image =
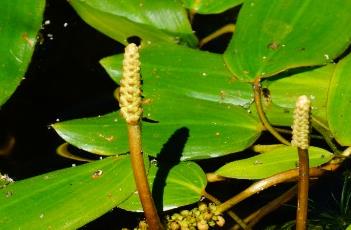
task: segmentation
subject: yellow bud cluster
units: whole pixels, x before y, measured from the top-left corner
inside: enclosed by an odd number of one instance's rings
[[[122,78],[120,82],[120,95],[119,99],[120,109],[122,115],[126,120],[128,124],[134,125],[138,123],[140,119],[142,113],[141,102],[142,104],[141,92],[140,69],[139,52],[139,48],[135,44],[131,43],[125,49],[123,64],[123,74]]]
[[[179,213],[176,213],[171,216],[167,216],[167,229],[174,230],[181,230],[185,229],[192,230],[198,229],[199,230],[206,230],[217,227],[218,228],[224,226],[225,222],[224,218],[216,212],[216,205],[212,204],[208,205],[204,203],[200,203],[198,207],[191,210],[183,210]]]
[[[311,103],[310,99],[306,96],[305,95],[299,97],[296,103],[296,107],[294,113],[294,122],[292,128],[292,140],[291,144],[298,147],[302,149],[308,149],[309,145],[310,122],[310,113]]]

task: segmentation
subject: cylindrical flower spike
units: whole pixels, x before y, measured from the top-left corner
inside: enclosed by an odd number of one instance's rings
[[[142,113],[142,109],[141,105],[142,101],[141,96],[141,90],[140,69],[139,52],[139,48],[135,44],[131,43],[132,44],[127,45],[125,49],[123,64],[123,74],[122,78],[120,82],[120,96],[119,101],[121,114],[126,120],[128,124],[134,125],[138,123],[140,119]]]
[[[308,149],[309,145],[310,122],[310,114],[311,102],[309,98],[304,95],[299,97],[296,103],[296,107],[294,113],[294,122],[292,128],[292,139],[291,144],[298,147],[302,149]]]

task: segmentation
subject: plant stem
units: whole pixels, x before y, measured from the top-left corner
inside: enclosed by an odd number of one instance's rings
[[[218,175],[215,173],[206,173],[207,182],[211,183],[216,182],[223,181],[227,178]]]
[[[297,186],[293,186],[293,187],[275,199],[259,209],[254,212],[244,219],[244,221],[248,226],[252,228],[256,224],[265,216],[278,208],[283,204],[287,202],[295,196],[297,191]],[[231,228],[233,230],[238,230],[240,226],[236,224],[236,225]]]
[[[233,24],[227,24],[204,38],[200,40],[199,45],[200,49],[202,47],[209,42],[213,40],[226,33],[233,33],[235,29],[235,25]]]
[[[292,145],[297,147],[299,162],[298,171],[299,169],[298,188],[298,198],[296,216],[296,230],[305,230],[306,228],[308,207],[309,178],[309,159],[308,152],[310,136],[309,136],[311,128],[311,115],[311,101],[305,94],[297,98],[294,114],[294,122],[292,126],[293,131],[292,140]]]
[[[140,122],[143,111],[141,107],[142,106],[141,87],[139,47],[132,43],[126,46],[123,61],[123,74],[120,83],[120,87],[119,91],[115,91],[114,95],[119,102],[121,115],[123,116],[127,123],[128,131],[128,137],[132,166],[135,182],[139,196],[149,228],[152,230],[158,230],[163,229],[160,220],[158,216],[156,207],[151,194],[145,168],[142,150]]]
[[[286,145],[291,145],[289,141],[288,141],[275,130],[274,127],[271,126],[265,115],[265,113],[263,110],[261,99],[261,93],[262,95],[261,89],[260,78],[256,78],[254,82],[253,88],[254,90],[254,97],[256,108],[258,115],[259,118],[264,127],[276,138],[282,143]]]
[[[229,210],[227,213],[233,220],[237,222],[238,226],[245,230],[250,230],[251,228],[247,226],[243,220],[234,212]],[[210,194],[205,191],[203,191],[202,195],[217,205],[221,204],[220,200],[217,199],[217,198]]]
[[[309,181],[309,164],[308,149],[303,149],[299,147],[298,146],[299,164],[299,168],[298,166],[299,171],[298,188],[298,201],[297,205],[296,224],[296,229],[299,230],[305,230],[306,228],[307,219],[308,203]]]
[[[144,212],[148,225],[151,230],[158,230],[163,229],[151,194],[147,178],[146,173],[143,157],[141,146],[141,131],[139,125],[132,125],[128,124],[129,145],[130,151],[132,168],[133,168],[134,177],[138,193]]]
[[[298,169],[291,169],[293,170],[286,171],[272,176],[261,180],[253,184],[243,191],[226,201],[217,207],[218,212],[222,213],[231,208],[235,205],[249,197],[262,191],[272,186],[288,181],[292,180],[296,180],[299,174]],[[336,170],[340,164],[333,164],[329,163],[322,167],[314,168],[310,168],[309,171],[310,176],[315,177],[321,176],[326,172]]]

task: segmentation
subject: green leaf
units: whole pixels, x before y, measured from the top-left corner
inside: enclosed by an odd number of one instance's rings
[[[351,129],[348,124],[351,124],[351,85],[349,84],[350,80],[351,72],[351,54],[346,57],[338,63],[336,68],[335,73],[331,81],[330,86],[328,103],[327,110],[327,114],[329,126],[333,134],[336,139],[341,145],[350,146],[351,144]]]
[[[129,156],[121,156],[119,157],[112,157],[75,167],[59,170],[24,180],[16,182],[0,190],[0,223],[2,229],[75,229],[85,224],[102,215],[118,205],[132,194],[135,190],[133,176]]]
[[[190,116],[177,117],[158,123],[143,122],[142,127],[143,151],[147,154],[153,156],[157,156],[161,151],[166,143],[173,143],[175,148],[180,148],[179,151],[182,160],[195,159],[203,159],[221,156],[234,152],[240,151],[251,145],[259,136],[261,128],[258,123],[249,116],[247,116],[246,112],[232,106],[227,108],[213,103],[202,103],[201,101],[187,100],[184,101],[176,100],[181,104],[195,103],[194,110]],[[90,152],[102,155],[112,155],[126,153],[128,149],[127,129],[124,121],[119,114],[111,113],[106,115],[93,118],[86,118],[67,121],[54,124],[53,127],[62,138],[69,143],[77,147]],[[165,105],[165,110],[171,109],[169,106]],[[210,116],[203,116],[207,111]],[[180,110],[177,115],[182,115]]]
[[[223,0],[219,1],[215,0],[182,0],[185,7],[191,10],[196,13],[205,14],[211,14],[220,13],[243,3],[245,1],[243,0]]]
[[[273,150],[257,155],[253,157],[241,160],[234,161],[227,164],[223,166],[216,171],[216,174],[226,177],[241,179],[259,179],[266,178],[278,173],[292,169],[296,168],[298,163],[297,147],[287,146],[275,148]],[[315,167],[325,163],[329,161],[334,155],[323,149],[315,147],[309,147],[309,159],[310,167]]]
[[[129,150],[127,130],[127,124],[119,113],[110,113],[110,114],[89,118],[76,119],[57,123],[52,126],[59,135],[67,142],[83,150],[101,155],[113,155],[127,153]]]
[[[141,49],[141,72],[144,83],[143,88],[144,96],[147,97],[156,95],[159,89],[183,96],[204,100],[216,102],[222,104],[238,105],[246,109],[249,107],[253,100],[252,86],[250,84],[236,80],[228,70],[223,60],[221,55],[174,45],[164,44],[157,44]],[[122,75],[122,65],[123,55],[120,54],[102,59],[100,62],[113,80],[118,84]]]
[[[180,151],[182,152],[181,159],[205,159],[240,151],[251,145],[258,137],[262,129],[261,124],[247,112],[247,108],[252,102],[252,90],[250,84],[240,82],[233,78],[224,65],[222,56],[175,45],[163,44],[155,46],[151,46],[142,50],[142,62],[143,92],[145,97],[144,112],[145,117],[156,122],[143,122],[143,149],[145,153],[155,156],[161,151],[165,143],[174,142],[178,146],[185,146]],[[126,128],[124,123],[117,118],[119,116],[107,115],[99,118],[93,118],[63,122],[54,125],[55,130],[68,142],[82,149],[99,154],[113,154],[127,152]],[[118,83],[121,71],[121,56],[114,56],[101,61],[106,69]],[[113,122],[115,118],[117,122]]]
[[[297,98],[301,95],[306,95],[311,98],[312,106],[312,115],[327,125],[327,117],[326,113],[329,85],[335,70],[335,64],[330,64],[325,66],[316,68],[308,68],[303,71],[289,71],[285,74],[281,76],[267,79],[262,82],[262,86],[265,92],[265,96],[262,101],[265,108],[266,115],[271,123],[275,125],[290,126],[292,123],[293,114]]]
[[[69,2],[77,12],[88,24],[110,37],[124,44],[128,44],[127,38],[133,36],[138,36],[144,40],[144,45],[160,41],[169,42],[185,43],[191,46],[196,46],[197,40],[193,33],[184,8],[177,2],[173,0],[162,0],[164,1],[154,0],[143,1],[135,0],[121,0],[117,1],[113,0],[70,0]]]
[[[41,25],[45,2],[44,0],[14,0],[8,1],[0,1],[0,32],[1,30],[0,42],[0,105],[4,104],[20,83],[30,62],[36,41],[36,37]]]
[[[169,171],[158,167],[153,164],[151,166],[148,177],[150,185],[153,191],[156,206],[162,207],[164,211],[191,204],[200,200],[207,183],[205,174],[197,164],[193,162],[184,162],[172,167]],[[118,206],[120,208],[130,211],[136,211],[140,212],[143,211],[139,199],[138,194],[134,193],[132,196]],[[163,197],[161,201],[160,195]]]
[[[315,0],[275,0],[269,1],[253,0],[251,1],[246,1],[240,11],[237,23],[236,31],[224,55],[226,62],[233,73],[240,79],[246,81],[252,81],[258,77],[262,78],[274,75],[287,69],[305,66],[323,65],[331,62],[347,48],[350,43],[351,37],[351,28],[349,24],[351,20],[351,2],[342,0],[336,0],[332,2]]]
[[[347,230],[351,230],[351,225],[350,225],[345,229]]]

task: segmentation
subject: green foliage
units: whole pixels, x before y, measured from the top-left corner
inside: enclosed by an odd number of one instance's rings
[[[234,80],[225,67],[220,55],[167,44],[155,45],[144,48],[141,55],[143,84],[143,94],[147,102],[144,106],[144,116],[158,123],[143,122],[143,146],[144,152],[152,156],[157,156],[166,142],[171,139],[175,132],[182,130],[183,134],[179,133],[172,138],[183,139],[184,148],[182,152],[182,159],[198,159],[211,158],[243,150],[257,139],[262,128],[259,122],[250,115],[247,111],[252,100],[251,85]],[[58,123],[53,126],[58,133],[68,142],[87,151],[104,155],[108,155],[127,151],[127,138],[125,134],[125,122],[116,114],[110,114],[94,118],[87,118]],[[121,75],[121,56],[117,55],[101,61],[114,80],[118,82]],[[210,141],[207,144],[203,143],[205,139]]]
[[[349,115],[351,112],[351,94],[351,87],[349,83],[348,84],[351,73],[351,55],[349,55],[341,61],[338,64],[333,77],[330,84],[330,90],[328,95],[329,101],[328,99],[327,113],[328,123],[330,128],[338,142],[342,145],[347,146],[351,146],[351,129],[344,126],[351,123],[351,118]]]
[[[246,159],[234,161],[226,164],[217,170],[216,174],[226,177],[242,179],[262,179],[287,170],[296,168],[298,161],[298,157],[296,153],[296,148],[289,146],[281,146],[283,147],[278,147],[264,153]],[[333,154],[323,149],[314,147],[309,147],[309,157],[310,167],[315,167],[325,163],[329,161],[333,156]]]
[[[131,211],[142,211],[135,190],[129,155],[115,157],[111,157],[91,163],[52,172],[28,179],[9,184],[0,190],[1,194],[0,201],[3,205],[0,208],[0,221],[2,229],[45,229],[49,228],[58,229],[75,229],[102,215],[117,206]],[[206,176],[200,167],[196,163],[188,162],[169,168],[158,168],[154,165],[151,165],[149,177],[149,181],[160,200],[156,200],[165,210],[193,203],[199,200],[206,185]]]
[[[223,0],[219,1],[213,0],[200,0],[202,1],[196,0],[183,0],[183,2],[184,6],[194,12],[201,14],[209,14],[220,13],[235,6],[242,4],[245,0]]]
[[[200,167],[195,162],[183,162],[173,167],[169,168],[158,167],[154,164],[151,165],[148,175],[149,182],[155,196],[156,205],[164,210],[168,210],[185,205],[197,202],[202,195],[207,183],[206,176]],[[136,211],[140,212],[143,211],[137,193],[132,193],[134,194],[117,207],[130,211]]]
[[[38,0],[34,1],[30,0],[14,0],[8,1],[0,1],[0,29],[1,33],[0,40],[0,106],[5,103],[20,83],[23,78],[33,53],[37,38],[37,34],[40,28],[45,4],[45,0]]]
[[[346,2],[343,0],[335,0],[332,5],[327,1],[311,0],[297,1],[291,0],[287,1],[277,0],[268,1],[254,0],[245,3],[240,11],[235,35],[229,45],[224,55],[226,62],[233,73],[237,77],[241,80],[251,81],[258,77],[261,78],[269,77],[288,69],[305,66],[323,65],[331,62],[346,49],[349,44],[351,35],[351,30],[348,25],[351,18],[350,12],[351,8],[351,2]]]
[[[251,85],[245,82],[259,76],[258,72],[266,71],[268,77],[289,68],[327,64],[347,47],[351,31],[345,30],[340,26],[348,21],[349,14],[345,14],[348,3],[345,7],[335,4],[328,8],[324,2],[306,2],[302,5],[291,2],[276,1],[270,4],[259,1],[245,3],[240,13],[235,35],[224,55],[219,55],[180,46],[170,43],[161,42],[142,45],[141,56],[143,83],[143,93],[145,98],[144,115],[148,120],[144,124],[144,151],[154,157],[161,151],[163,144],[167,142],[177,130],[184,128],[189,134],[183,141],[184,147],[181,160],[210,158],[240,151],[250,146],[258,137],[262,129],[257,117],[253,101]],[[269,120],[276,125],[291,126],[292,111],[296,98],[303,93],[312,97],[313,115],[321,124],[328,125],[326,111],[330,81],[334,74],[335,66],[331,64],[324,67],[296,69],[262,82],[270,93],[263,102]],[[65,140],[82,149],[99,154],[107,155],[127,152],[127,141],[123,137],[122,124],[119,118],[105,118],[113,115],[106,115],[101,118],[67,121],[53,126]],[[101,63],[113,79],[118,82],[121,75],[121,54],[101,60]],[[108,7],[93,1],[72,1],[85,5],[99,5],[100,11],[109,12],[119,5]],[[329,19],[330,14],[320,16],[320,11],[328,9],[338,13],[339,21]],[[114,119],[117,120],[117,138],[103,138],[114,136],[111,129],[99,129],[99,125],[113,128]],[[238,68],[245,69],[246,64],[255,69],[248,76],[237,74]],[[275,59],[263,62],[255,60],[263,56]],[[316,17],[320,19],[311,26],[310,21]],[[146,14],[147,8],[140,8],[141,15]],[[132,27],[129,32],[138,35]],[[335,31],[340,31],[336,39]],[[235,79],[231,71],[240,79]],[[114,9],[116,15],[120,10]],[[239,49],[241,54],[236,58]],[[314,43],[316,37],[320,41]],[[244,43],[249,38],[250,43]],[[124,39],[130,35],[125,34]],[[267,11],[267,7],[273,8]],[[239,28],[250,28],[245,30]]]
[[[16,182],[0,190],[1,194],[0,199],[1,204],[0,211],[0,221],[2,229],[74,229],[105,213],[119,204],[126,199],[135,191],[135,184],[129,182],[133,180],[133,175],[130,164],[129,156],[121,156],[119,157],[113,157],[91,163],[52,172],[28,179]]]
[[[291,114],[295,106],[296,101],[299,96],[305,94],[311,98],[312,104],[312,115],[321,122],[326,125],[328,124],[327,119],[327,108],[328,94],[329,86],[335,70],[336,64],[329,64],[324,66],[316,68],[309,68],[302,71],[289,71],[281,77],[275,78],[270,78],[264,81],[263,82],[263,87],[269,90],[270,99],[264,101],[265,110],[270,122],[276,125],[287,126],[288,124],[292,124],[292,116]]]
[[[83,19],[89,24],[101,32],[124,44],[128,44],[127,38],[134,36],[138,36],[144,40],[144,45],[162,41],[180,43],[185,43],[191,46],[196,45],[197,40],[192,31],[185,11],[180,4],[173,0],[150,0],[146,1],[132,0],[115,1],[113,0],[91,0],[87,1],[79,0],[71,0],[69,2]]]
[[[350,20],[351,3],[339,0],[333,2],[310,0],[301,1],[285,0],[264,1],[260,0],[245,1],[241,0],[221,1],[163,0],[133,1],[93,0],[69,0],[70,4],[87,23],[106,35],[123,44],[128,44],[128,38],[136,36],[141,37],[141,72],[143,81],[144,117],[142,124],[142,141],[144,154],[159,160],[158,165],[151,165],[148,177],[159,208],[165,210],[194,203],[199,200],[206,186],[205,172],[194,162],[181,162],[187,160],[208,159],[212,161],[217,157],[239,152],[248,148],[256,142],[264,129],[258,118],[253,96],[252,81],[258,78],[264,78],[261,83],[264,90],[262,101],[266,115],[272,124],[289,127],[292,122],[292,112],[297,97],[304,94],[312,98],[312,118],[324,128],[328,138],[334,137],[341,145],[350,146],[351,129],[344,124],[350,124],[350,85],[345,83],[350,74],[350,57],[345,58],[335,65],[331,63],[339,57],[350,44],[351,37]],[[80,166],[58,171],[10,184],[1,190],[0,225],[10,228],[77,228],[117,206],[126,210],[142,211],[135,191],[128,154],[127,126],[117,111],[101,116],[64,121],[52,125],[56,132],[67,142],[83,150],[100,155],[120,155]],[[31,44],[39,27],[43,3],[24,4],[17,1],[0,3],[0,9],[6,9],[6,14],[0,15],[0,27],[7,35],[0,38],[3,63],[0,67],[0,84],[8,86],[5,91],[0,91],[0,105],[6,100],[18,84],[28,64],[33,48]],[[186,8],[193,12],[207,14],[218,13],[242,4],[236,26],[236,31],[223,55],[195,49],[197,42],[186,13]],[[276,148],[256,156],[231,162],[219,168],[216,173],[223,176],[240,179],[261,179],[296,167],[297,155],[295,148],[285,146]],[[113,80],[118,84],[122,73],[122,55],[118,54],[101,60],[102,65]],[[323,149],[310,147],[310,166],[318,166],[329,161],[334,155]],[[14,29],[8,26],[9,22],[20,24]],[[27,13],[33,18],[29,22]],[[165,155],[168,160],[161,160]]]

